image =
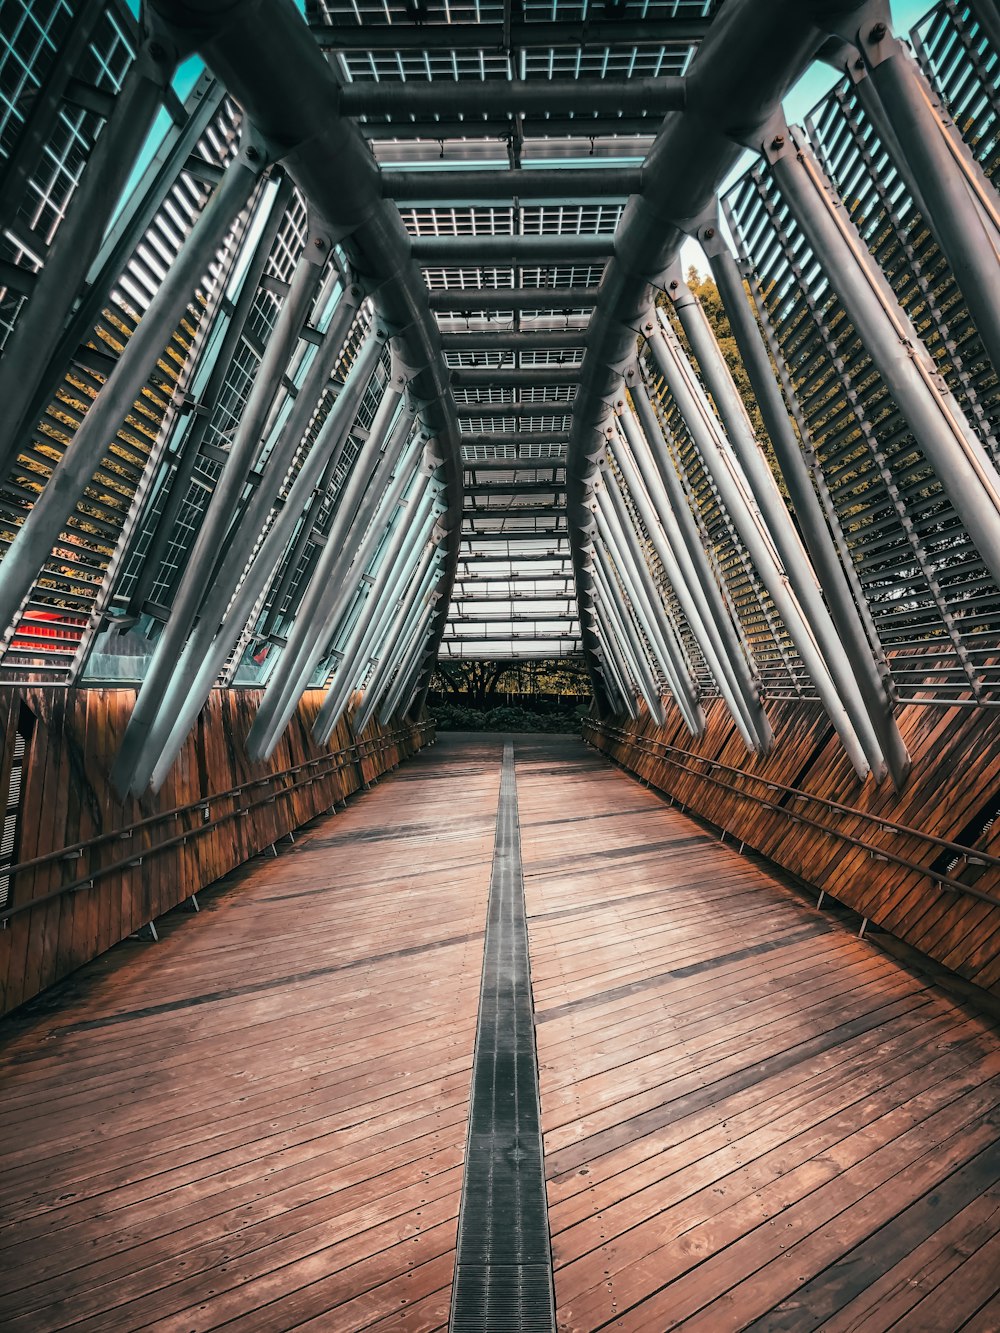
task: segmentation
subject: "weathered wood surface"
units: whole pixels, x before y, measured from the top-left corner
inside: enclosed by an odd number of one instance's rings
[[[772,1332],[996,1329],[1000,1286],[1000,1039],[990,1023],[855,935],[764,869],[571,740],[517,744],[517,774],[559,1330],[767,1330]]]
[[[488,740],[433,747],[335,816],[322,817],[275,858],[261,858],[203,897],[201,914],[168,916],[160,944],[125,943],[10,1019],[0,1065],[5,1166],[0,1183],[0,1325],[6,1330],[210,1329],[233,1321],[241,1329],[440,1328],[448,1317],[500,769],[500,745]]]
[[[889,781],[859,783],[819,705],[809,702],[777,703],[767,706],[778,741],[767,759],[749,756],[722,702],[710,705],[705,736],[694,741],[671,707],[666,727],[656,728],[645,714],[639,723],[616,722],[629,735],[625,742],[591,732],[594,743],[618,762],[805,881],[830,894],[976,985],[1000,993],[1000,906],[942,890],[922,873],[872,858],[869,852],[790,817],[797,811],[920,865],[933,865],[941,851],[924,841],[881,829],[859,816],[867,813],[959,843],[967,828],[995,797],[1000,781],[1000,711],[933,704],[910,705],[898,711],[899,726],[914,763],[904,791],[896,794]],[[743,778],[717,772],[726,783],[764,795],[757,776],[853,807],[859,815],[842,815],[806,805],[773,810],[709,780],[705,766],[685,761],[694,773],[641,751],[634,740],[645,736],[742,770]],[[962,864],[955,869],[956,877],[1000,899],[1000,870]],[[1000,819],[973,844],[977,850],[1000,856]]]
[[[8,1012],[269,845],[394,766],[419,746],[419,730],[406,724],[398,742],[358,763],[351,759],[337,772],[297,786],[309,773],[289,775],[277,783],[212,803],[211,818],[236,815],[180,845],[151,854],[152,845],[200,824],[200,812],[150,825],[130,840],[112,838],[75,859],[57,860],[15,877],[12,905],[32,902],[127,855],[135,863],[97,879],[93,885],[14,916],[0,935],[0,1013]],[[251,763],[243,745],[262,693],[249,690],[215,691],[159,793],[121,802],[112,792],[108,775],[134,702],[133,690],[22,687],[0,688],[0,784],[6,793],[18,716],[23,701],[36,719],[26,765],[18,862],[34,858],[255,781],[350,746],[354,738],[343,720],[325,748],[316,746],[309,732],[323,694],[309,691],[268,763]],[[361,739],[374,739],[397,731],[372,722]],[[237,814],[253,802],[249,815]]]
[[[159,944],[125,942],[4,1022],[0,1074],[5,1169],[0,1175],[0,1327],[12,1330],[281,1330],[444,1329],[448,1318],[503,738],[445,736],[379,785],[202,896],[202,914],[170,913]],[[1000,1266],[1000,1043],[994,1026],[825,912],[569,737],[514,738],[559,1325],[561,1329],[813,1330],[996,1333]]]

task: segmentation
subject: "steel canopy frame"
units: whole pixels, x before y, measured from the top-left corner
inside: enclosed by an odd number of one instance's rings
[[[170,29],[181,49],[198,52],[237,102],[348,255],[360,285],[372,297],[412,376],[411,390],[421,404],[427,429],[439,442],[447,498],[444,597],[433,618],[431,645],[435,650],[443,632],[459,553],[462,498],[462,467],[456,406],[424,282],[411,254],[411,239],[395,206],[383,197],[379,170],[357,125],[339,112],[339,87],[316,41],[293,8],[276,0],[152,0],[153,8]],[[430,679],[425,667],[418,683],[418,700]]]
[[[630,359],[655,287],[661,285],[687,234],[714,200],[723,181],[747,145],[752,144],[827,37],[831,15],[848,17],[863,6],[856,0],[729,0],[711,25],[687,75],[685,109],[668,113],[643,166],[640,192],[629,200],[615,235],[614,254],[606,266],[597,305],[588,330],[568,453],[568,509],[583,644],[599,712],[611,712],[597,666],[599,641],[588,625],[595,590],[584,552],[593,535],[593,515],[585,506],[624,366]]]

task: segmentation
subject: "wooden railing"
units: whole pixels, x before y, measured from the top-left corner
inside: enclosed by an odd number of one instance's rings
[[[926,877],[947,892],[967,895],[1000,907],[1000,898],[955,878],[922,862],[914,861],[880,844],[875,844],[804,812],[801,805],[813,805],[863,823],[880,832],[917,840],[938,854],[946,850],[969,865],[1000,869],[1000,858],[856,807],[846,805],[798,788],[792,787],[648,736],[636,734],[613,723],[586,718],[583,722],[583,738],[603,750],[600,741],[605,739],[630,748],[677,769],[685,775],[707,783],[765,808],[793,824],[805,825],[829,835],[850,846],[866,851],[872,859],[891,863]],[[744,780],[748,784],[757,784],[772,795],[767,795],[719,777],[717,773]],[[799,808],[791,810],[784,803],[794,801]]]
[[[139,864],[144,859],[209,833],[234,818],[246,816],[324,778],[333,776],[352,764],[362,765],[366,759],[377,758],[405,739],[416,736],[421,747],[434,738],[435,727],[432,721],[356,741],[338,750],[153,815],[120,828],[66,846],[16,864],[4,873],[10,878],[12,903],[0,915],[2,925],[17,915],[82,889],[92,888],[98,879]],[[141,846],[124,857],[112,860],[43,895],[17,902],[17,877],[47,865],[87,858],[87,854],[110,843],[133,840],[141,833],[161,825],[180,822],[197,813],[201,821],[161,840]],[[286,784],[252,799],[246,799],[260,788],[279,783]],[[212,809],[223,802],[233,802],[233,808],[213,817]]]

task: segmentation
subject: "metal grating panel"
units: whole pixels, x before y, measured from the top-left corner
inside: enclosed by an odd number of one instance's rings
[[[522,873],[513,744],[507,741],[504,746],[471,1099],[469,1131],[450,1328],[456,1333],[514,1333],[547,1333],[555,1329],[553,1285],[539,1111],[539,1097]]]

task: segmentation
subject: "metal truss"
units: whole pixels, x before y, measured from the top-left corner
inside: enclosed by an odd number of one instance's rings
[[[24,64],[30,97],[0,102],[0,386],[6,407],[0,429],[0,679],[139,685],[114,772],[120,792],[160,785],[214,685],[255,685],[264,691],[249,750],[271,754],[306,688],[325,690],[314,735],[421,706],[436,656],[585,656],[598,710],[663,719],[668,698],[696,736],[709,699],[721,696],[747,749],[770,750],[769,701],[817,698],[856,776],[905,783],[910,761],[893,716],[897,701],[932,697],[995,705],[1000,684],[1000,207],[995,190],[1000,60],[990,5],[941,0],[908,38],[895,34],[888,0],[674,0],[619,19],[566,0],[514,12],[500,0],[471,0],[417,24],[404,0],[306,0],[306,25],[284,0],[228,8],[225,22],[205,0],[150,0],[137,20],[114,0],[15,0],[41,37],[31,58],[0,42],[0,60]],[[840,80],[800,127],[786,125],[781,100],[814,59],[833,65]],[[699,243],[718,296],[714,315],[676,263],[682,241]],[[208,67],[182,101],[175,71],[192,54]],[[747,382],[737,385],[721,334],[730,334]]]

